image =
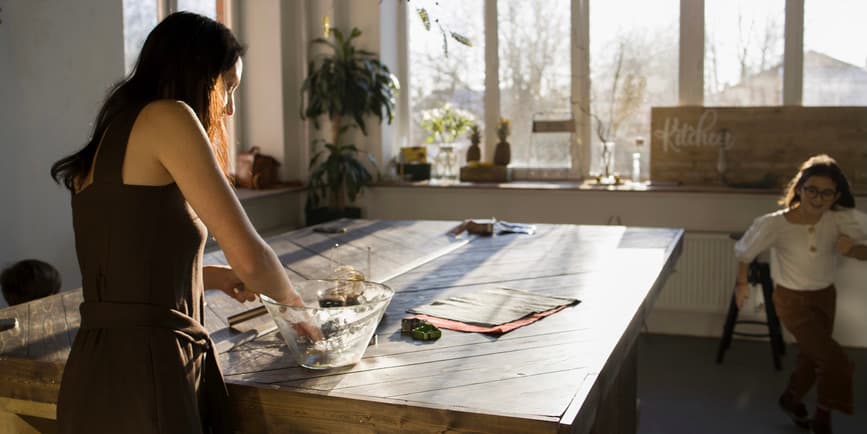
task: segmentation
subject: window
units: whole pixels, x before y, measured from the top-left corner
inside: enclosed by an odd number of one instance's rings
[[[591,73],[590,110],[592,115],[591,152],[590,173],[601,173],[602,159],[602,140],[614,142],[614,170],[622,174],[630,174],[632,170],[632,153],[641,152],[644,179],[649,172],[650,106],[668,106],[677,104],[678,48],[678,28],[679,0],[655,0],[651,2],[639,0],[605,0],[590,2],[590,69]],[[645,144],[640,147],[636,147],[636,138],[641,138]]]
[[[533,134],[533,120],[564,120],[574,116],[572,96],[574,86],[588,86],[588,83],[577,83],[572,71],[572,13],[577,0],[498,0],[494,10],[486,10],[482,0],[451,4],[448,10],[438,8],[438,2],[414,1],[408,11],[410,116],[411,130],[410,145],[423,143],[427,135],[420,129],[420,120],[426,111],[446,103],[471,112],[481,125],[487,110],[512,120],[511,146],[513,167],[519,169],[518,176],[577,177],[582,175],[572,164],[573,143],[579,134]],[[607,125],[612,115],[616,117],[612,130],[616,132],[618,171],[629,174],[636,135],[647,139],[651,105],[671,105],[677,102],[677,34],[678,0],[665,0],[649,5],[640,0],[592,1],[590,22],[592,101],[585,109]],[[495,10],[497,43],[497,88],[486,90],[485,75],[491,72],[485,62],[484,23]],[[447,58],[443,53],[441,32],[434,27],[427,32],[417,14],[419,7],[431,13],[431,18],[469,36],[473,42],[471,49],[451,42]],[[613,95],[614,74],[619,64],[621,74]],[[640,149],[647,167],[649,144]],[[591,149],[591,159],[598,160],[598,152]],[[496,92],[496,98],[486,98],[486,92]],[[639,11],[624,17],[625,9]],[[592,145],[599,145],[599,139],[593,134]],[[485,133],[489,141],[494,135],[491,129]],[[486,106],[499,101],[499,106]]]
[[[123,0],[123,25],[124,47],[125,73],[130,73],[133,69],[139,53],[147,36],[153,28],[158,22],[158,3],[154,0],[145,1],[141,0]]]
[[[710,106],[838,105],[867,105],[867,46],[857,41],[867,40],[867,29],[858,21],[867,14],[867,3],[861,0],[805,0],[803,11],[797,1],[777,0],[565,0],[477,0],[451,3],[438,17],[458,31],[471,34],[475,46],[468,51],[453,43],[447,61],[442,54],[440,33],[431,31],[426,42],[415,37],[422,27],[415,15],[418,5],[445,3],[420,0],[411,2],[407,61],[412,75],[405,88],[410,88],[414,145],[425,137],[417,130],[420,111],[447,102],[475,113],[478,119],[512,118],[512,165],[519,177],[578,177],[601,172],[602,141],[614,141],[615,171],[627,175],[632,172],[632,152],[641,151],[643,179],[648,172],[650,107],[676,105],[679,100]],[[530,131],[534,119],[561,120],[570,115],[591,121],[589,126],[580,121],[572,138],[563,133],[549,143]],[[803,36],[803,65],[798,64],[800,56],[789,53],[784,64],[784,50],[799,46]],[[497,39],[497,53],[484,53],[483,37]],[[785,35],[786,22],[796,29],[803,23],[804,33]],[[704,51],[682,44],[680,38],[687,42],[704,41]],[[638,137],[644,139],[643,150],[634,147]],[[784,89],[784,65],[800,66],[786,72]],[[491,70],[496,68],[495,85],[490,78]],[[695,19],[695,13],[704,13],[704,21]],[[589,70],[590,79],[578,79]],[[676,30],[685,22],[684,33]]]
[[[511,148],[511,165],[517,167],[550,168],[569,168],[571,164],[569,141],[545,140],[549,135],[543,133],[531,138],[531,128],[534,117],[542,116],[557,117],[551,113],[565,113],[564,118],[570,118],[571,73],[570,38],[570,0],[500,0],[497,5],[497,27],[499,68],[498,77],[500,100],[500,115],[511,120],[512,133],[508,140]]]
[[[197,13],[219,21],[224,22],[223,5],[225,0],[123,0],[123,24],[125,71],[128,75],[134,67],[141,49],[149,33],[167,13],[165,11],[188,11]]]
[[[803,101],[803,105],[846,106],[860,106],[867,105],[867,44],[867,28],[862,23],[867,14],[867,4],[862,0],[808,0],[804,7]]]
[[[769,0],[758,2],[751,0],[705,0],[705,106],[716,106],[780,105],[783,101],[783,60],[785,0]]]
[[[411,109],[411,138],[407,145],[418,145],[426,142],[428,134],[421,126],[421,121],[426,113],[447,104],[472,114],[483,128],[484,114],[485,59],[484,54],[484,0],[466,0],[459,2],[450,2],[448,7],[439,7],[435,1],[410,2],[408,9],[408,27],[410,43],[409,89],[405,85],[403,91],[410,91]],[[473,42],[471,48],[458,43],[442,32],[459,31]],[[430,29],[426,30],[418,10],[423,9],[427,12],[430,22]],[[443,48],[444,36],[448,47],[447,56]]]
[[[173,10],[180,11],[187,11],[196,13],[218,21],[218,4],[223,2],[216,0],[176,0],[176,8]]]

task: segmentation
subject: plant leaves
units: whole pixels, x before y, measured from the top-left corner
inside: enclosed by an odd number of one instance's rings
[[[422,23],[424,26],[426,31],[429,31],[431,26],[430,22],[430,18],[428,13],[425,8],[417,8],[417,12],[420,19],[421,19]]]
[[[440,25],[438,24],[442,37],[442,44],[444,55],[447,59],[448,57],[448,42],[447,33],[444,28]]]
[[[312,43],[328,47],[325,54],[318,55],[308,63],[307,74],[301,84],[302,104],[301,116],[311,120],[318,130],[321,118],[342,119],[337,138],[328,138],[338,143],[316,142],[311,150],[314,155],[310,160],[307,206],[315,206],[324,201],[332,208],[345,205],[347,197],[351,202],[373,178],[355,145],[341,145],[338,139],[350,128],[358,127],[366,135],[365,118],[372,114],[382,120],[387,114],[388,122],[392,121],[399,84],[393,74],[377,57],[374,52],[355,48],[352,41],[362,33],[356,27],[347,35],[333,28],[330,38],[319,38]],[[364,152],[372,167],[376,168],[375,161],[370,154]],[[321,143],[323,149],[318,152],[316,145]]]
[[[468,47],[472,47],[472,41],[467,37],[461,34],[455,32],[451,32],[451,37],[458,42]]]

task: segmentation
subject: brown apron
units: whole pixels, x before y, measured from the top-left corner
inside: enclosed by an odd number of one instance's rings
[[[143,103],[115,115],[96,156],[93,183],[72,197],[73,222],[77,255],[81,270],[84,301],[80,308],[82,320],[65,368],[58,403],[58,423],[61,433],[202,433],[230,431],[227,408],[228,397],[212,342],[203,326],[204,304],[202,277],[202,255],[207,232],[175,184],[160,186],[124,185],[122,179],[122,167],[130,132]]]

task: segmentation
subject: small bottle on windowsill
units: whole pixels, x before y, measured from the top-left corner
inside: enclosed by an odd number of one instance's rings
[[[632,175],[631,179],[633,183],[641,183],[641,152],[640,152],[644,142],[643,138],[637,137],[635,140],[635,151],[632,155]]]

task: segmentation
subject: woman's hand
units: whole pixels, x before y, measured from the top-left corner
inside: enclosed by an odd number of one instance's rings
[[[836,249],[841,255],[848,256],[852,248],[855,244],[853,240],[845,235],[840,235],[837,240],[836,245]]]
[[[252,301],[256,301],[256,293],[250,290],[246,290],[243,283],[234,272],[231,267],[225,266],[205,266],[203,269],[203,281],[206,289],[218,289],[240,302]]]
[[[323,340],[324,338],[322,332],[308,312],[305,311],[301,314],[306,318],[302,321],[297,322],[291,325],[299,336],[304,336],[314,342]],[[284,305],[301,307],[305,306],[301,297],[298,293],[293,290],[283,296],[281,296],[278,302]],[[284,306],[280,306],[279,310],[284,313],[288,308]]]
[[[738,309],[742,309],[745,302],[749,297],[750,289],[750,285],[746,282],[736,282],[735,287],[735,298]]]

